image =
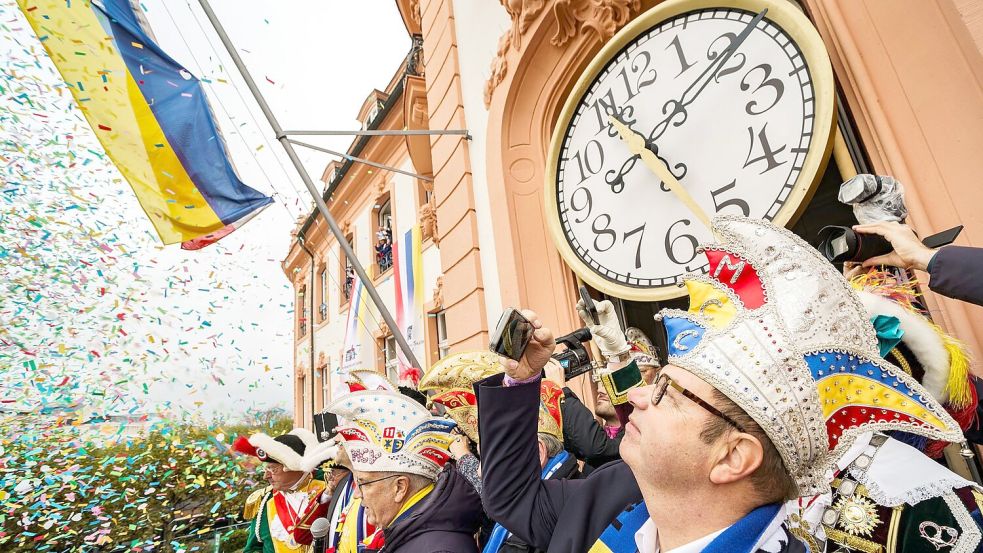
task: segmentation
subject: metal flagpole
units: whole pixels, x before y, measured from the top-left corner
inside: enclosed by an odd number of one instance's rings
[[[299,141],[288,139],[288,141],[294,145],[304,147],[357,162],[384,170],[390,171],[402,174],[433,183],[433,178],[403,170],[393,167],[378,163],[362,158],[342,153],[326,148]]]
[[[414,354],[355,254],[351,246],[345,238],[295,151],[259,90],[207,0],[198,1],[258,104],[275,134],[317,205],[318,210],[325,219],[331,231],[338,241],[373,302],[391,331],[399,346],[408,360],[417,368],[424,369]]]
[[[429,136],[448,135],[456,135],[463,136],[470,141],[471,137],[468,130],[443,130],[414,129],[410,130],[367,130],[347,131],[327,130],[323,131],[309,130],[283,131],[282,134],[288,136],[348,136],[352,135],[359,136],[414,136],[425,135]]]

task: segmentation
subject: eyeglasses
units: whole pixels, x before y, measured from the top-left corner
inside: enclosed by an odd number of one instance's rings
[[[690,391],[686,389],[673,380],[666,374],[660,373],[654,383],[654,390],[650,400],[653,405],[658,405],[665,395],[669,386],[696,403],[712,414],[722,419],[736,428],[740,432],[747,432],[742,426],[716,408],[700,398]]]
[[[368,485],[385,480],[401,476],[397,474],[395,475],[391,475],[373,480],[364,482],[360,482],[356,477],[355,482],[359,488],[363,488]]]

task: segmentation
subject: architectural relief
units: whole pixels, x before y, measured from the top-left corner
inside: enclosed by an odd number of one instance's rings
[[[425,240],[429,238],[435,245],[439,246],[439,237],[437,225],[437,212],[435,198],[432,193],[433,189],[433,182],[422,181],[425,189],[429,193],[429,199],[420,207],[420,218],[422,238]]]
[[[443,276],[438,276],[436,280],[436,284],[433,293],[432,301],[433,305],[433,309],[438,310],[443,309]]]
[[[551,10],[557,26],[556,31],[550,40],[551,45],[558,48],[567,44],[572,37],[581,32],[590,32],[593,41],[603,42],[610,38],[635,15],[639,12],[642,0],[553,0]],[[508,57],[510,50],[521,52],[523,38],[531,26],[546,5],[546,0],[501,0],[512,22],[510,29],[500,39],[496,55],[491,65],[491,74],[485,85],[484,98],[486,108],[490,106],[494,91],[507,75],[509,70]]]

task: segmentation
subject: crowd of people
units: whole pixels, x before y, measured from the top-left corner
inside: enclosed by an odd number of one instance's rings
[[[497,552],[683,553],[708,552],[973,552],[983,550],[983,487],[937,461],[947,444],[956,444],[969,459],[969,439],[977,440],[978,382],[969,373],[966,349],[923,314],[913,285],[880,266],[927,271],[932,291],[983,305],[983,251],[954,246],[928,250],[904,224],[880,223],[855,227],[856,232],[881,235],[894,245],[893,253],[868,260],[847,278],[813,248],[788,231],[762,221],[726,216],[713,219],[715,242],[702,247],[710,272],[688,277],[689,310],[663,310],[658,316],[667,334],[663,355],[638,328],[623,328],[610,301],[598,301],[596,318],[577,307],[601,356],[585,398],[574,393],[555,358],[554,332],[534,311],[522,311],[535,331],[518,361],[482,351],[453,354],[428,369],[416,389],[400,387],[372,371],[353,371],[346,379],[350,390],[327,407],[340,421],[333,438],[320,443],[304,428],[276,438],[260,434],[236,440],[235,450],[264,460],[269,487],[251,495],[243,515],[252,522],[245,551],[327,551],[336,553]]]

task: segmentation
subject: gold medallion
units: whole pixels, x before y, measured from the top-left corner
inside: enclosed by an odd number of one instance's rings
[[[881,522],[877,513],[876,505],[865,497],[854,496],[850,497],[841,497],[834,507],[840,514],[838,525],[849,534],[869,537],[873,531]]]

